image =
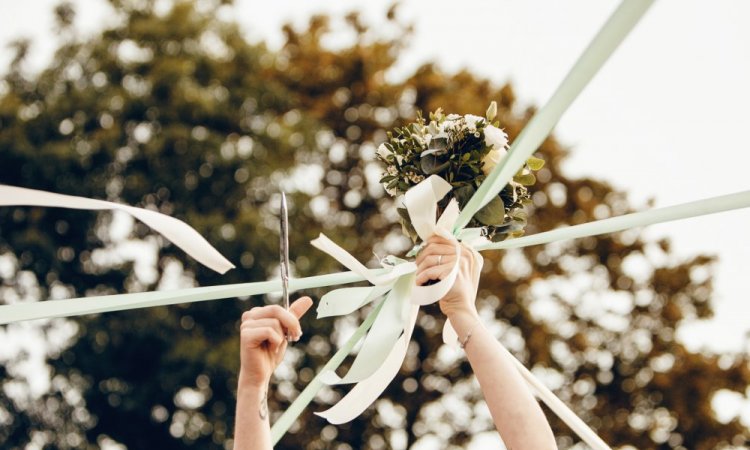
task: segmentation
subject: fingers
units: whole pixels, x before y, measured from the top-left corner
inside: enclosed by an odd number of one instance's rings
[[[446,238],[442,236],[436,234],[427,239],[426,244],[441,244],[453,246],[455,243],[455,238],[451,239]]]
[[[243,331],[247,328],[270,328],[282,336],[286,336],[288,332],[294,340],[298,340],[302,334],[300,323],[298,318],[302,317],[310,308],[314,302],[308,297],[302,297],[294,302],[290,307],[289,312],[277,305],[261,307],[257,307],[243,313],[241,329]]]
[[[416,259],[416,263],[419,265],[422,261],[426,259],[430,260],[434,260],[438,259],[434,256],[441,255],[456,255],[456,250],[454,245],[438,244],[427,244],[420,252]],[[442,258],[445,260],[445,257]]]
[[[289,311],[278,305],[271,305],[269,306],[259,307],[253,308],[249,311],[245,312],[242,317],[243,325],[245,321],[252,321],[260,319],[274,319],[280,322],[282,328],[288,331],[292,337],[299,338],[302,333],[301,327],[298,318]]]
[[[290,311],[293,315],[299,319],[308,311],[313,304],[312,298],[306,296],[300,298],[293,303],[290,307]]]
[[[446,266],[449,270],[452,268],[456,258],[455,254],[445,254],[441,255],[429,255],[429,257],[423,258],[421,262],[417,261],[417,273],[432,267],[442,266]]]
[[[263,319],[249,320],[242,323],[240,330],[242,331],[246,329],[255,328],[272,328],[277,332],[282,335],[286,335],[285,331],[282,327],[279,321],[275,319],[265,318]]]
[[[264,343],[268,343],[270,348],[273,352],[277,352],[280,346],[286,341],[283,334],[273,327],[263,326],[265,327],[246,327],[241,330],[241,334],[244,343],[245,342],[251,347],[259,347]]]
[[[422,271],[418,272],[417,276],[415,281],[417,285],[421,286],[428,281],[433,280],[442,280],[447,277],[451,270],[452,266],[446,265],[439,266],[430,267]]]
[[[416,280],[417,285],[421,285],[430,280],[442,280],[449,274],[456,261],[456,250],[455,241],[436,235],[428,239],[416,259],[417,269],[417,276]],[[459,248],[459,254],[461,270],[471,274],[474,261],[473,253],[462,244]]]

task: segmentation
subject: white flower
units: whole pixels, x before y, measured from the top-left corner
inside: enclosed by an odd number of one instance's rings
[[[468,114],[464,116],[469,130],[473,132],[476,128],[476,124],[481,120],[481,121],[485,121],[485,118],[479,116]]]
[[[505,149],[508,144],[508,138],[506,133],[502,130],[492,125],[488,125],[484,130],[485,138],[485,144],[492,149]]]
[[[377,149],[377,154],[384,160],[386,160],[388,156],[390,156],[392,153],[386,146],[383,142]]]
[[[489,153],[482,160],[483,164],[482,169],[485,175],[490,175],[489,174],[495,167],[505,156],[508,152],[502,147],[496,147],[491,149]]]

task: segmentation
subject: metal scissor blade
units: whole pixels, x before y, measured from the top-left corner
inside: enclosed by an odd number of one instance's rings
[[[289,302],[289,281],[290,265],[289,261],[288,216],[286,197],[284,192],[281,193],[280,218],[280,271],[283,293],[284,306],[287,311],[290,307]],[[291,338],[288,334],[287,340],[291,342]]]

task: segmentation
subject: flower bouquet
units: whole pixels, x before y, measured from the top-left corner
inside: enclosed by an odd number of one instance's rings
[[[429,114],[429,122],[419,113],[415,122],[389,132],[387,141],[379,146],[377,153],[379,159],[386,164],[386,169],[380,181],[388,194],[394,197],[400,196],[429,176],[436,175],[448,182],[452,189],[438,204],[438,217],[452,199],[456,199],[460,208],[464,207],[479,186],[506,154],[508,147],[508,136],[494,120],[497,114],[497,104],[493,101],[487,110],[485,117],[451,114],[447,116],[439,109]],[[483,236],[494,242],[523,235],[527,217],[522,207],[531,200],[527,187],[534,184],[536,180],[533,172],[543,168],[544,160],[532,156],[501,192],[473,216],[468,226],[480,228]],[[399,207],[398,211],[404,232],[417,244],[419,238],[411,223],[407,208]]]

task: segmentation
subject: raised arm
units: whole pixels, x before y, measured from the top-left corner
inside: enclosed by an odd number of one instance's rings
[[[296,342],[302,333],[298,319],[312,306],[312,300],[308,297],[303,297],[294,302],[288,312],[277,305],[253,308],[242,315],[240,359],[241,363],[237,395],[234,443],[234,450],[272,450],[267,400],[270,378],[274,370],[283,359],[287,345],[286,336],[288,332]]]
[[[483,325],[474,306],[479,278],[475,265],[480,264],[471,251],[462,246],[459,275],[452,289],[440,302],[441,311],[445,314],[456,332],[478,381],[498,432],[508,448],[514,450],[541,450],[557,448],[553,434],[544,414],[529,388],[514,366],[512,356]],[[455,248],[452,241],[433,235],[417,258],[418,269],[416,282],[421,285],[430,280],[442,279],[448,275],[455,259]]]

